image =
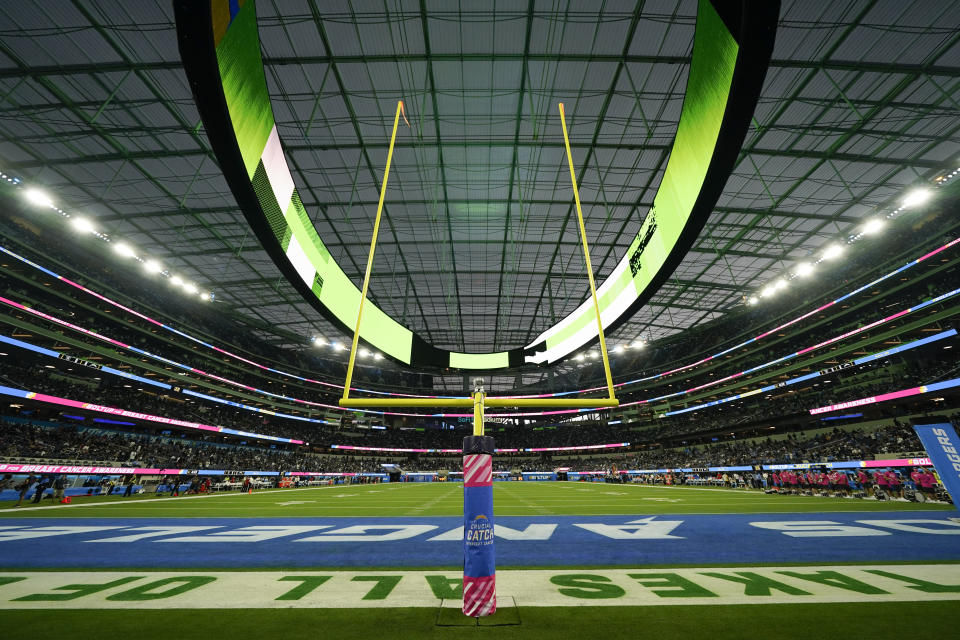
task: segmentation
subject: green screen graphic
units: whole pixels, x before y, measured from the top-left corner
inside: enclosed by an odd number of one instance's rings
[[[597,290],[604,327],[610,326],[637,300],[664,266],[690,218],[695,200],[700,192],[710,164],[723,120],[739,47],[710,3],[700,0],[689,80],[672,152],[652,208],[628,250],[612,273]],[[545,341],[547,349],[526,357],[528,362],[555,362],[598,337],[592,300],[587,299],[580,307],[538,337],[527,348],[533,348]]]
[[[210,0],[209,4],[175,0],[181,54],[212,145],[247,219],[272,258],[305,298],[347,332],[354,331],[361,291],[334,260],[310,220],[297,191],[275,123],[263,65],[254,0]],[[654,204],[624,256],[597,291],[605,330],[625,320],[641,306],[676,267],[702,227],[734,163],[756,101],[772,45],[778,2],[763,9],[761,18],[753,18],[740,3],[720,4],[720,13],[710,0],[700,0],[685,98],[674,143]],[[435,347],[367,301],[360,331],[361,340],[402,363],[415,366],[486,370],[556,362],[599,338],[592,304],[584,291],[585,302],[526,346],[495,353],[458,353]],[[731,34],[730,25],[740,25],[740,34]],[[757,50],[743,51],[747,41]],[[750,30],[758,31],[753,43]]]

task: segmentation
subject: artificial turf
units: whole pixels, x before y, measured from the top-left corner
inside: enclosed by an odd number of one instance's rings
[[[956,637],[958,605],[956,601],[939,602],[637,607],[529,607],[518,610],[520,625],[437,626],[438,608],[217,610],[205,609],[136,610],[78,610],[4,611],[0,619],[0,636],[8,638],[56,638],[60,640],[114,639],[167,640],[173,635],[192,637],[273,638],[314,640],[318,638],[364,640],[436,638],[446,640],[483,637],[530,640],[566,638],[635,639],[648,636],[663,640],[770,638],[851,637],[912,637],[945,638]]]
[[[402,483],[396,484],[341,485],[312,488],[264,490],[250,494],[234,493],[179,497],[144,494],[127,498],[112,496],[78,498],[69,505],[52,505],[45,500],[40,510],[25,502],[22,508],[12,508],[13,502],[0,503],[0,517],[239,517],[314,517],[457,516],[462,514],[462,483]],[[566,482],[494,483],[495,514],[499,516],[732,514],[743,513],[811,513],[857,511],[954,510],[952,505],[930,502],[924,503],[767,494],[753,490]]]
[[[712,640],[751,637],[803,638],[818,634],[888,637],[917,634],[928,637],[954,637],[959,601],[948,600],[933,602],[823,603],[621,607],[519,607],[510,613],[513,624],[439,625],[440,607],[360,609],[237,609],[87,610],[65,609],[5,610],[0,617],[0,638],[56,637],[65,640],[96,637],[105,640],[135,635],[138,640],[167,639],[176,629],[191,636],[317,638],[463,638],[481,636],[530,639],[563,637],[632,638],[652,634],[661,640],[708,637]],[[462,489],[459,483],[412,483],[273,490],[197,497],[113,496],[82,498],[50,508],[12,508],[12,503],[0,503],[0,518],[119,517],[215,517],[456,516],[462,513]],[[755,491],[686,487],[661,487],[592,483],[495,483],[495,513],[502,516],[818,513],[841,512],[928,510],[954,511],[953,505],[801,496],[769,495]]]

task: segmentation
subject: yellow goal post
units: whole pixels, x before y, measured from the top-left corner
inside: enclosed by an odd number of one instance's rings
[[[566,152],[574,195],[579,231],[597,324],[600,350],[607,386],[608,398],[531,398],[487,397],[480,385],[469,398],[351,398],[349,394],[353,376],[364,304],[366,300],[373,263],[387,185],[399,120],[404,108],[402,101],[398,101],[388,152],[385,171],[376,213],[355,328],[352,341],[343,393],[338,405],[347,408],[437,407],[474,407],[474,435],[483,435],[483,419],[485,407],[613,408],[619,406],[614,389],[589,250],[570,145],[563,102],[559,107]]]

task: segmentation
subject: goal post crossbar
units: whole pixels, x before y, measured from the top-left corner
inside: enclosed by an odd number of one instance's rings
[[[483,404],[488,407],[588,408],[609,408],[619,406],[619,400],[606,398],[581,399],[561,398],[522,398],[494,397],[486,396]],[[342,398],[339,402],[339,406],[347,408],[408,407],[474,407],[474,398],[461,398]]]

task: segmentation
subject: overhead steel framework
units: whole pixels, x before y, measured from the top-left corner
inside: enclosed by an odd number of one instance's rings
[[[464,12],[433,2],[389,2],[375,15],[347,0],[333,13],[314,0],[277,7],[264,1],[258,7],[268,90],[304,204],[335,258],[355,283],[360,283],[392,113],[381,108],[405,96],[415,135],[396,146],[395,184],[385,200],[383,232],[369,297],[391,315],[444,348],[468,351],[521,346],[578,305],[588,288],[578,258],[559,133],[545,126],[550,107],[563,100],[571,111],[570,136],[596,275],[602,281],[624,254],[662,178],[677,123],[690,60],[696,2],[607,2],[597,12],[528,0]],[[612,345],[666,336],[724,315],[770,279],[856,230],[870,216],[893,207],[908,187],[957,166],[960,135],[960,17],[948,0],[803,2],[784,1],[770,70],[736,167],[694,248],[650,303],[608,337]],[[257,332],[278,344],[337,332],[296,294],[249,232],[211,151],[179,60],[172,10],[168,2],[4,3],[0,10],[0,165],[47,189],[72,208],[86,212],[99,225],[216,292],[218,304],[265,327]]]

